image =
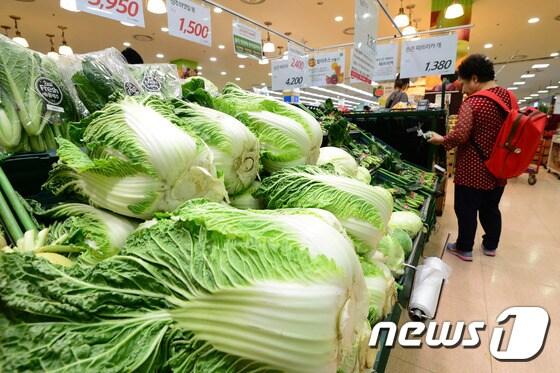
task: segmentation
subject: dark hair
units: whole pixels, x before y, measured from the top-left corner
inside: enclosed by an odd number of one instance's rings
[[[398,88],[401,89],[405,86],[409,85],[410,81],[410,79],[406,78],[401,79],[399,74],[397,77],[394,83],[394,88]]]
[[[133,49],[129,47],[128,47],[121,52],[124,57],[129,64],[142,64],[144,63],[142,58],[140,54]]]
[[[495,75],[493,62],[486,56],[481,54],[474,54],[467,57],[460,65],[458,69],[458,74],[461,79],[467,80],[471,80],[474,75],[477,76],[479,81],[483,83],[486,82],[491,81],[495,79]]]

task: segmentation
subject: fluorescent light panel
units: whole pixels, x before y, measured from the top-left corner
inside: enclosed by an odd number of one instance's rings
[[[369,98],[373,98],[373,94],[369,92],[361,90],[351,86],[344,84],[337,84],[337,86],[354,92],[367,96]]]
[[[310,89],[318,90],[324,92],[328,93],[332,95],[339,96],[353,100],[361,101],[365,101],[369,102],[372,100],[365,100],[365,99],[354,96],[349,95],[335,91],[319,87],[310,87]]]

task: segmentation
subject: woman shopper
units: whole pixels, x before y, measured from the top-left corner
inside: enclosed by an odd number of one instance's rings
[[[408,87],[409,83],[409,79],[401,79],[398,76],[394,83],[394,91],[390,95],[387,100],[385,107],[387,108],[391,108],[400,102],[408,103],[408,96],[405,91]]]
[[[458,222],[458,237],[456,242],[447,245],[448,251],[465,261],[472,261],[472,253],[477,227],[477,214],[485,234],[484,233],[481,249],[486,256],[495,256],[500,238],[502,224],[499,203],[505,188],[506,180],[497,179],[488,171],[483,162],[489,157],[501,127],[508,114],[489,98],[477,96],[467,98],[461,107],[456,127],[446,137],[434,133],[429,142],[436,145],[443,145],[447,151],[456,147],[455,200],[454,207]],[[463,88],[463,92],[469,96],[486,89],[495,94],[511,108],[515,97],[505,89],[496,85],[493,63],[484,55],[476,54],[468,57],[459,65],[458,72]]]

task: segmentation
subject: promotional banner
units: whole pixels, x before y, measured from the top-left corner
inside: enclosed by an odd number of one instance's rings
[[[259,60],[263,57],[262,46],[262,41],[261,32],[257,29],[251,27],[233,20],[233,35],[234,49],[236,53],[245,55]]]
[[[373,80],[378,81],[385,81],[394,80],[396,76],[397,72],[397,59],[398,45],[394,43],[387,44],[378,44],[376,47],[376,57],[373,78]]]
[[[371,84],[373,77],[375,65],[376,47],[376,33],[378,21],[378,7],[373,0],[355,0],[355,24],[354,45],[352,50],[351,63],[351,77],[358,80]]]
[[[169,34],[180,38],[210,47],[212,43],[211,30],[211,20],[210,9],[197,4],[189,0],[167,0],[168,26]]]
[[[135,26],[144,27],[143,0],[138,0],[76,0],[76,8],[81,11],[103,17],[130,24]]]
[[[455,67],[457,47],[457,35],[454,33],[449,35],[426,38],[414,41],[405,41],[402,46],[401,53],[400,78],[407,78],[434,75],[440,75],[451,74],[455,72]]]
[[[314,56],[309,58],[308,62],[308,66],[310,73],[310,85],[319,87],[327,85],[344,83],[345,74],[345,54],[344,50],[339,50],[341,51],[333,52],[319,53]]]

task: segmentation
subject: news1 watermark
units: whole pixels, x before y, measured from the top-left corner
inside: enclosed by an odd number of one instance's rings
[[[489,350],[494,358],[501,361],[530,361],[536,358],[544,348],[550,324],[550,318],[548,313],[544,308],[536,307],[517,306],[508,308],[500,313],[496,319],[497,325],[491,330]],[[481,344],[480,332],[485,330],[487,326],[484,321],[474,321],[467,323],[463,321],[452,322],[448,321],[441,322],[431,321],[426,323],[412,321],[404,323],[399,329],[395,323],[386,321],[376,324],[373,328],[369,343],[369,347],[379,347],[382,331],[386,331],[386,338],[382,344],[387,347],[394,347],[396,343],[405,348],[420,348],[425,345],[431,348],[455,348],[460,346],[464,348],[478,348]]]

